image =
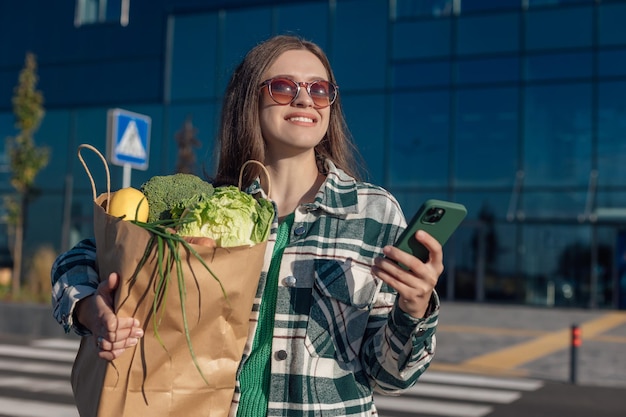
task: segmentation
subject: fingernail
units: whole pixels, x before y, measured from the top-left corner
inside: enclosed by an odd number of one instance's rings
[[[128,344],[129,346],[133,346],[137,344],[138,343],[138,339],[136,338],[129,338],[128,340]]]
[[[133,332],[133,336],[137,338],[139,338],[143,337],[144,333],[142,329],[137,329],[137,330]]]

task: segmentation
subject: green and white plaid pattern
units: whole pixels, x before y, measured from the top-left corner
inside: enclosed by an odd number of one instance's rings
[[[370,268],[375,257],[381,256],[382,247],[393,242],[407,224],[396,200],[384,189],[370,184],[357,182],[327,161],[328,177],[313,203],[303,205],[296,211],[289,244],[285,249],[280,268],[271,364],[271,384],[269,396],[268,416],[373,416],[377,414],[372,397],[373,391],[396,394],[413,385],[428,366],[434,353],[439,302],[436,294],[431,301],[431,314],[426,319],[415,319],[402,312],[395,304],[395,293],[372,274]],[[52,272],[54,316],[66,329],[84,333],[73,325],[71,312],[76,301],[94,291],[95,282],[93,241],[87,240],[57,260]],[[270,237],[258,292],[251,317],[250,336],[255,334],[260,302],[278,226],[276,219]],[[235,417],[239,396],[237,388],[230,414]],[[248,191],[253,194],[261,191],[257,182]],[[243,357],[244,362],[252,344],[249,338]]]

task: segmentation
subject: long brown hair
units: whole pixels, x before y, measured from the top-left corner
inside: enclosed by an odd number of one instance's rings
[[[289,50],[308,50],[320,59],[326,69],[330,81],[337,84],[328,59],[321,48],[314,43],[293,35],[279,35],[262,42],[249,51],[232,75],[224,96],[220,128],[217,141],[219,160],[215,181],[217,185],[237,183],[241,166],[248,160],[252,159],[263,162],[265,158],[265,145],[261,132],[259,115],[260,85],[264,80],[262,78],[266,71],[281,54]],[[359,154],[351,139],[341,107],[341,99],[340,94],[330,109],[329,126],[325,136],[315,148],[316,154],[320,161],[328,157],[339,167],[355,178],[359,177],[360,166],[357,162]],[[260,168],[246,169],[241,185],[245,188],[260,174]]]

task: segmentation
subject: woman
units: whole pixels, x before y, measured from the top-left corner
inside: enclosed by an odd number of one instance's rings
[[[385,189],[355,180],[354,153],[344,122],[334,76],[324,52],[314,44],[292,36],[277,36],[253,48],[234,72],[225,95],[219,141],[220,150],[216,184],[234,183],[243,162],[250,159],[263,161],[269,173],[277,215],[267,249],[273,252],[272,261],[264,266],[250,323],[249,339],[239,369],[237,386],[231,409],[231,416],[295,415],[371,416],[376,414],[372,392],[396,393],[411,386],[426,369],[434,353],[436,325],[439,305],[434,286],[443,270],[441,246],[429,235],[420,231],[415,237],[429,249],[430,257],[426,263],[391,246],[407,224],[398,203]],[[87,240],[59,258],[52,271],[55,316],[67,329],[102,337],[100,357],[110,360],[121,355],[126,347],[136,344],[143,333],[137,319],[115,316],[111,308],[113,292],[119,279],[115,273],[98,285],[93,241]],[[244,179],[250,193],[263,192],[255,173]]]

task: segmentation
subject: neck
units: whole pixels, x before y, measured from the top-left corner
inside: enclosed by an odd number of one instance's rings
[[[318,191],[325,178],[318,170],[316,162],[314,158],[310,158],[305,161],[299,160],[283,160],[270,163],[266,166],[268,170],[272,184],[272,193],[271,197],[277,205],[279,219],[291,213],[299,206],[303,204],[313,202]]]

